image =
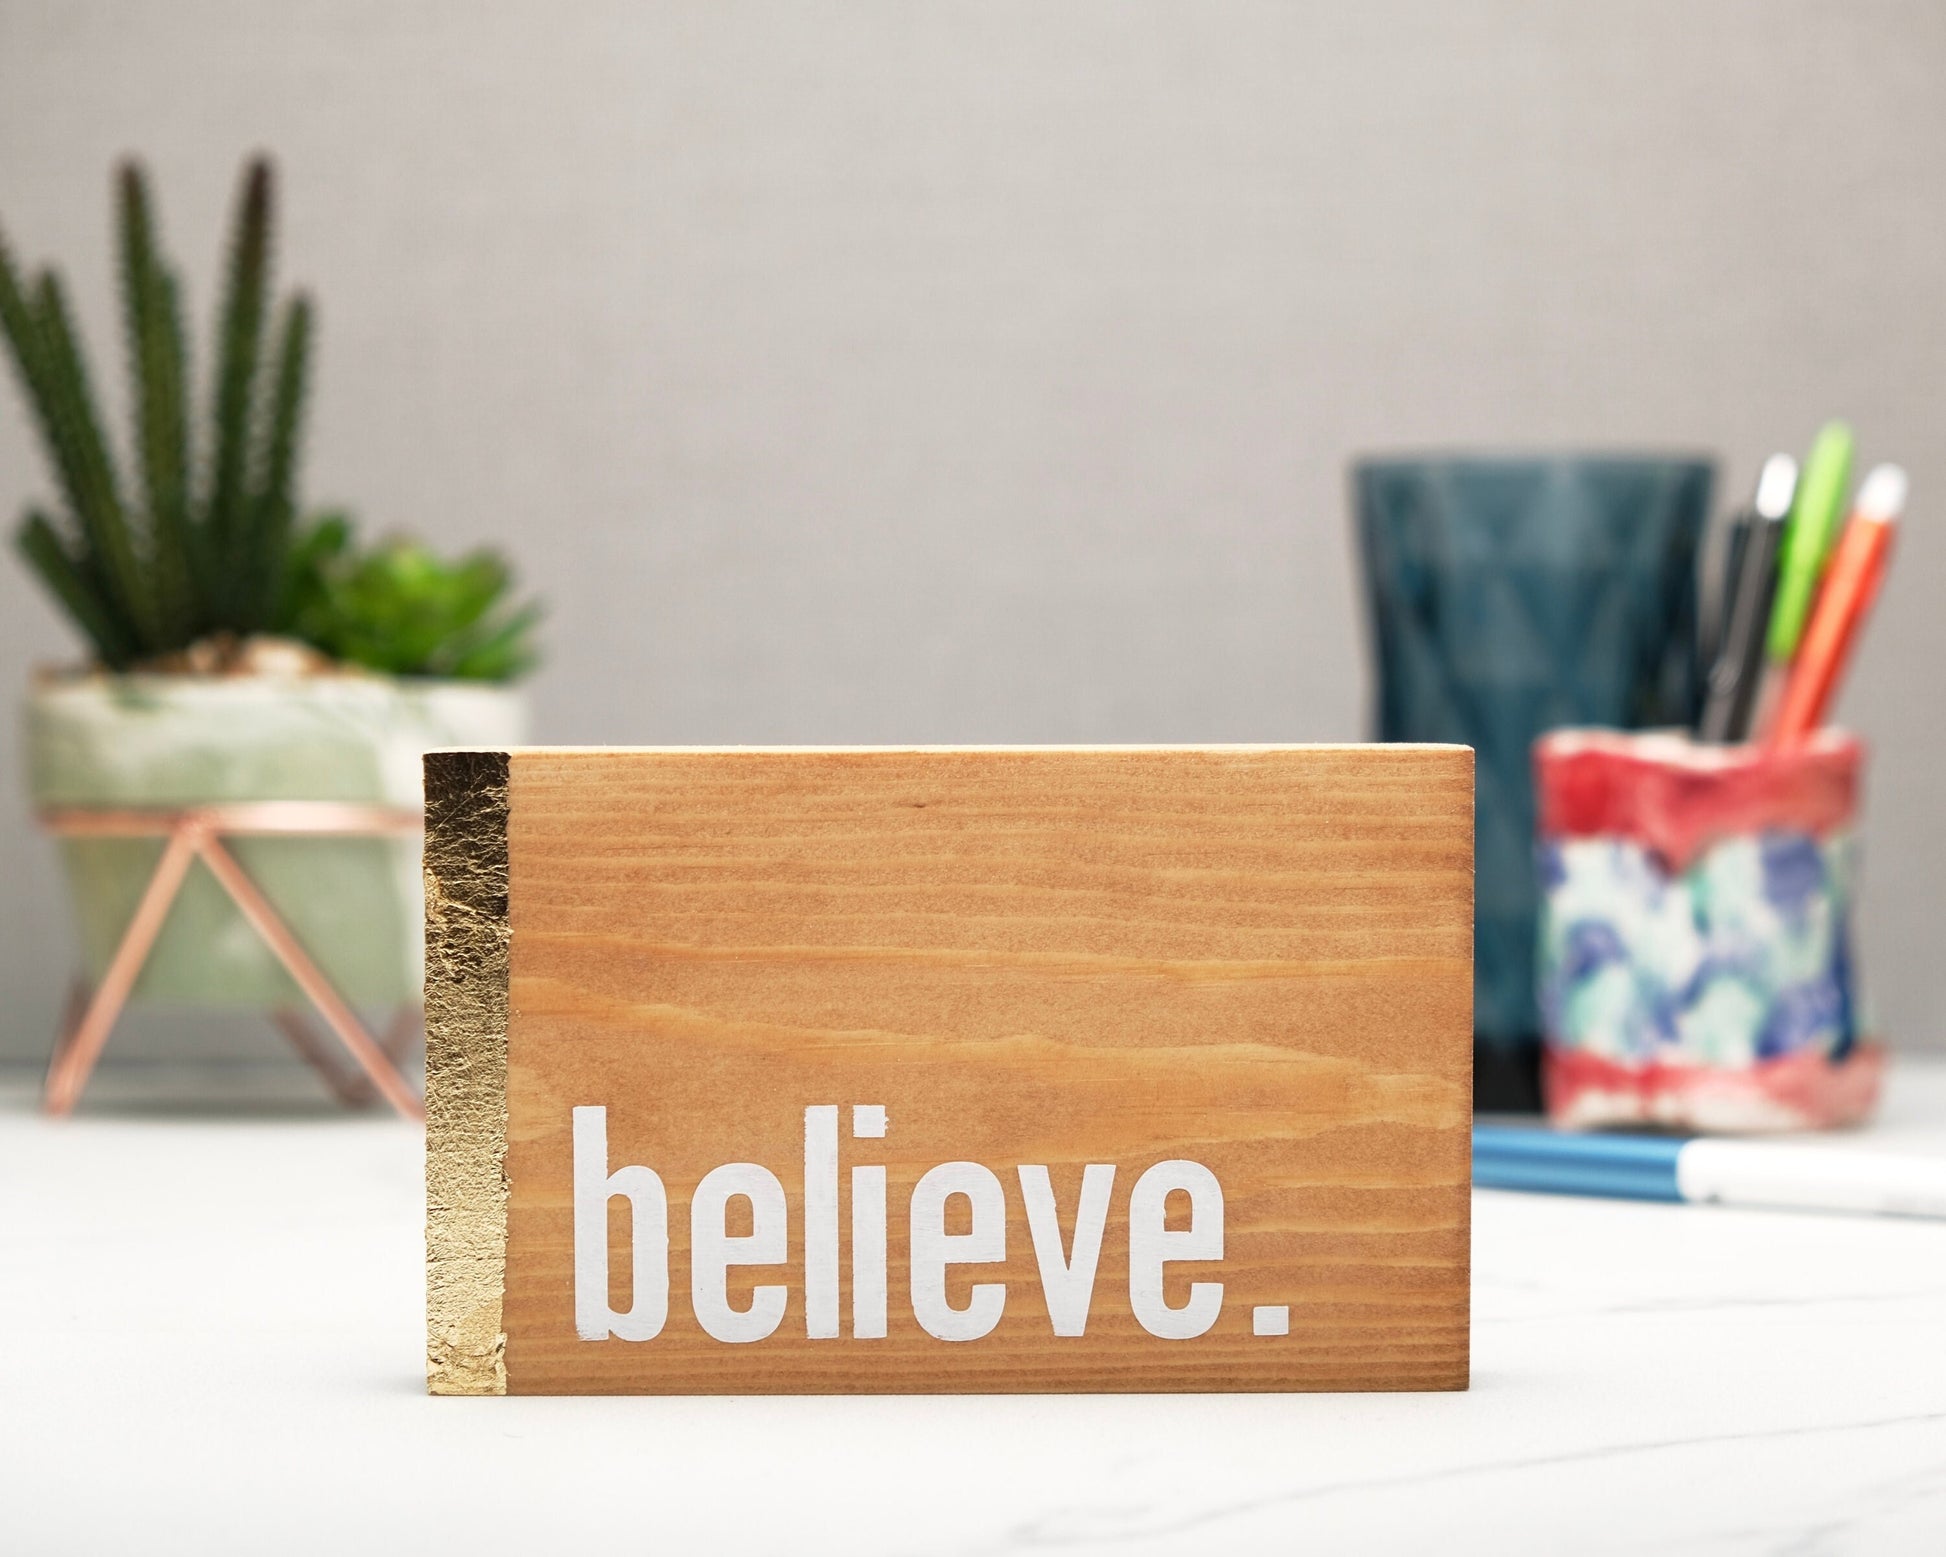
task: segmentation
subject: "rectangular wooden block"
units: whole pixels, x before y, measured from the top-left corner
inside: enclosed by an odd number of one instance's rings
[[[1465,747],[514,750],[427,757],[429,1378],[442,1393],[1464,1389],[1468,1370],[1473,760]]]

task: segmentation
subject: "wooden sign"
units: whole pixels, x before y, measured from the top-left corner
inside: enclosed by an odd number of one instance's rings
[[[427,758],[429,1378],[439,1393],[1125,1391],[1464,1389],[1468,1376],[1472,761],[1465,747],[536,750],[439,752]]]

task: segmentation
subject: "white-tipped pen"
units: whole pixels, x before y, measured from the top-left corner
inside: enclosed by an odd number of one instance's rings
[[[1881,464],[1872,469],[1861,484],[1854,508],[1855,517],[1876,522],[1889,522],[1901,518],[1906,504],[1909,484],[1907,475],[1903,468],[1894,464]]]
[[[1794,458],[1786,454],[1774,454],[1766,461],[1761,471],[1754,502],[1755,511],[1763,519],[1782,520],[1788,515],[1797,486],[1798,466]]]

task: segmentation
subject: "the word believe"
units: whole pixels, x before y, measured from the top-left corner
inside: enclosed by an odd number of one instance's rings
[[[608,1167],[606,1108],[572,1109],[575,1308],[577,1334],[584,1340],[650,1341],[664,1329],[669,1310],[669,1200],[661,1177],[648,1166]],[[701,1329],[719,1342],[751,1344],[775,1334],[788,1310],[788,1286],[758,1283],[744,1309],[731,1306],[728,1276],[733,1267],[778,1266],[789,1260],[790,1234],[786,1194],[777,1176],[761,1164],[733,1161],[703,1176],[690,1202],[690,1306]],[[1008,1202],[1000,1177],[979,1162],[953,1161],[934,1166],[916,1182],[907,1207],[911,1310],[922,1330],[943,1341],[977,1341],[999,1325],[1008,1298],[1004,1281],[975,1282],[962,1308],[948,1302],[948,1268],[1005,1261],[1008,1235]],[[1128,1294],[1134,1317],[1149,1334],[1169,1341],[1195,1338],[1212,1329],[1223,1306],[1223,1284],[1196,1280],[1178,1307],[1165,1301],[1164,1268],[1174,1262],[1220,1260],[1224,1249],[1223,1190],[1203,1164],[1181,1159],[1158,1162],[1138,1176],[1128,1197]],[[1085,1334],[1116,1174],[1112,1163],[1085,1166],[1071,1243],[1064,1248],[1048,1166],[1023,1163],[1016,1172],[1049,1319],[1056,1337]],[[804,1114],[803,1270],[806,1335],[814,1340],[839,1338],[839,1108],[816,1104]],[[851,1338],[876,1340],[887,1335],[887,1183],[884,1165],[851,1167]],[[609,1204],[617,1196],[629,1202],[632,1228],[632,1291],[626,1312],[613,1309],[609,1289]],[[852,1108],[854,1139],[884,1138],[888,1126],[882,1105]],[[1165,1226],[1167,1201],[1177,1191],[1189,1197],[1188,1226],[1174,1231]],[[948,1202],[963,1196],[970,1211],[967,1232],[947,1232]],[[729,1202],[748,1201],[750,1232],[729,1233]]]

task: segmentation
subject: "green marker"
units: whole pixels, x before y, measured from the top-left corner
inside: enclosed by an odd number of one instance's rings
[[[1848,489],[1855,437],[1847,425],[1835,421],[1821,428],[1803,469],[1785,536],[1766,642],[1766,656],[1771,665],[1787,665],[1795,656],[1826,561],[1839,529]]]

